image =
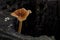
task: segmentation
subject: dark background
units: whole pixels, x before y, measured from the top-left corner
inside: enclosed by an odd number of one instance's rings
[[[6,35],[10,37],[8,38],[12,37],[15,38],[15,36],[12,35],[13,33],[17,35],[20,36],[18,35],[17,31],[17,27],[19,23],[17,19],[16,18],[11,16],[10,14],[17,9],[22,8],[24,8],[32,10],[32,14],[29,15],[26,21],[23,22],[23,25],[21,34],[27,36],[40,37],[38,36],[44,35],[51,36],[55,36],[56,39],[58,39],[57,35],[58,37],[58,35],[60,23],[60,10],[59,12],[60,8],[59,5],[60,5],[59,1],[60,2],[59,0],[0,0],[0,29],[2,29],[1,33],[2,35]],[[7,17],[10,17],[11,19],[9,21],[5,22],[4,19],[5,18]],[[13,24],[13,26],[9,27],[7,27],[11,24]],[[8,29],[9,29],[9,30],[8,31]],[[9,34],[10,33],[12,34]],[[0,36],[1,36],[1,35],[0,34]],[[17,38],[18,37],[16,37],[16,38]],[[16,33],[17,33],[17,34],[16,34]]]

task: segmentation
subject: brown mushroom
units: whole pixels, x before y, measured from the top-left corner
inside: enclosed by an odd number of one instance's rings
[[[30,16],[28,15],[32,13],[31,10],[27,10],[24,8],[20,8],[22,9],[18,9],[12,13],[11,12],[11,16],[12,16],[16,17],[19,21],[18,33],[19,32],[21,32],[22,26],[22,22],[28,18],[26,17]]]

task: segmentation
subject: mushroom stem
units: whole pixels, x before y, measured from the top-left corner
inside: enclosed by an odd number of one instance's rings
[[[21,32],[22,28],[22,21],[19,21],[19,23],[18,32]]]

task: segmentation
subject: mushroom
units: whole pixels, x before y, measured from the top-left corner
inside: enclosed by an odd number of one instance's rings
[[[18,32],[21,32],[22,26],[23,21],[25,21],[29,15],[30,14],[32,13],[31,10],[27,10],[24,8],[20,8],[22,9],[18,9],[10,14],[12,15],[10,16],[13,16],[17,18],[19,22]]]

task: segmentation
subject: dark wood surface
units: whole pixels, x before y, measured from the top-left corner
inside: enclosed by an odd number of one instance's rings
[[[22,27],[22,31],[21,34],[26,36],[28,35],[28,36],[38,37],[42,35],[48,35],[48,36],[52,36],[53,35],[56,36],[57,32],[59,31],[59,26],[60,26],[59,22],[60,23],[60,14],[59,13],[60,11],[59,10],[60,10],[60,7],[58,7],[60,3],[57,4],[57,1],[49,1],[44,3],[44,2],[40,1],[40,3],[38,1],[35,0],[32,1],[32,0],[29,1],[27,0],[26,1],[22,1],[22,0],[13,0],[13,1],[10,0],[9,1],[7,0],[7,1],[0,0],[0,29],[2,29],[4,32],[9,32],[7,34],[11,35],[11,36],[14,36],[12,35],[13,33],[19,36],[18,34],[16,34],[17,33],[17,27],[18,27],[18,24],[19,23],[18,20],[15,17],[12,17],[10,14],[12,13],[13,11],[15,11],[15,10],[23,7],[27,9],[29,9],[32,10],[32,14],[29,15],[26,21],[23,22],[23,27]],[[11,19],[7,21],[4,21],[5,20],[5,18],[9,17]],[[12,24],[12,26],[9,27],[9,25],[11,25]],[[11,33],[11,34],[8,34]],[[46,7],[46,8],[45,8]],[[45,8],[45,9],[44,9]],[[58,9],[59,9],[59,10]],[[58,10],[58,11],[57,11]]]

